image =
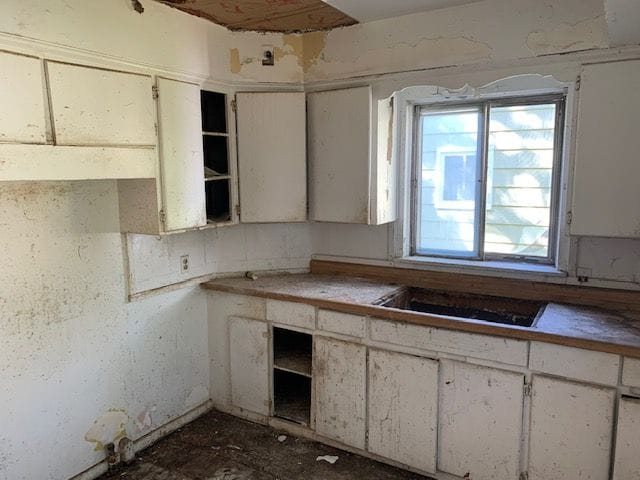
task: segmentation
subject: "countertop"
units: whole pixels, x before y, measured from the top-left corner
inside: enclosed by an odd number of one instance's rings
[[[340,275],[308,274],[287,274],[261,277],[256,280],[245,278],[216,279],[202,284],[205,289],[315,305],[322,308],[383,319],[510,338],[540,341],[640,358],[640,321],[631,319],[618,313],[595,308],[553,303],[549,303],[533,327],[528,328],[410,311],[373,305],[380,298],[395,293],[402,285]]]

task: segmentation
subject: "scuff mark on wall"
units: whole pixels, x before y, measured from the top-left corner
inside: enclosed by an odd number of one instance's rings
[[[105,446],[110,443],[114,443],[127,436],[126,427],[129,418],[127,414],[124,410],[115,409],[111,409],[100,417],[94,421],[94,423],[87,432],[84,437],[87,442],[95,443],[95,451],[103,450]]]
[[[604,16],[599,16],[587,19],[574,24],[563,23],[550,30],[538,30],[530,33],[527,38],[526,43],[528,48],[536,55],[543,55],[571,51],[584,50],[603,47],[607,46],[606,29]]]
[[[152,412],[156,411],[157,407],[154,405],[152,406],[147,406],[134,420],[135,425],[139,433],[147,430],[151,428],[153,424],[153,421],[151,416]]]
[[[209,399],[209,389],[203,385],[198,385],[193,388],[186,397],[185,404],[185,408],[191,408],[199,406],[205,402]]]

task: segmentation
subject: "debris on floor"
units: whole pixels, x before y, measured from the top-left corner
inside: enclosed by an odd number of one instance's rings
[[[279,435],[277,438],[280,443],[282,443],[282,442],[286,441],[287,437],[286,435]]]
[[[323,455],[325,456],[318,456],[316,459],[316,461],[325,461],[331,464],[335,464],[339,457],[337,456],[327,455]]]
[[[430,480],[425,477],[380,463],[373,460],[306,439],[289,435],[269,427],[252,423],[230,415],[212,411],[180,429],[152,446],[136,455],[137,459],[129,466],[118,468],[103,476],[100,480],[338,480],[352,479],[383,480]],[[340,459],[333,463],[328,459]]]

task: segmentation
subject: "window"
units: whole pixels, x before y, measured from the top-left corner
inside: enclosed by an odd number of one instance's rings
[[[417,255],[490,260],[528,261],[546,263],[554,263],[558,217],[558,195],[564,109],[564,95],[548,95],[538,97],[492,100],[467,104],[417,105],[415,109],[412,228],[412,254]]]

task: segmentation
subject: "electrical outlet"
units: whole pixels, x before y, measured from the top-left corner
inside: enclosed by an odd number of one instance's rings
[[[180,269],[182,273],[186,273],[189,269],[190,268],[189,259],[189,255],[182,255],[180,258]]]
[[[271,45],[264,45],[262,46],[263,52],[262,65],[265,66],[273,66],[275,61],[275,59],[274,54],[275,56],[274,47]]]

